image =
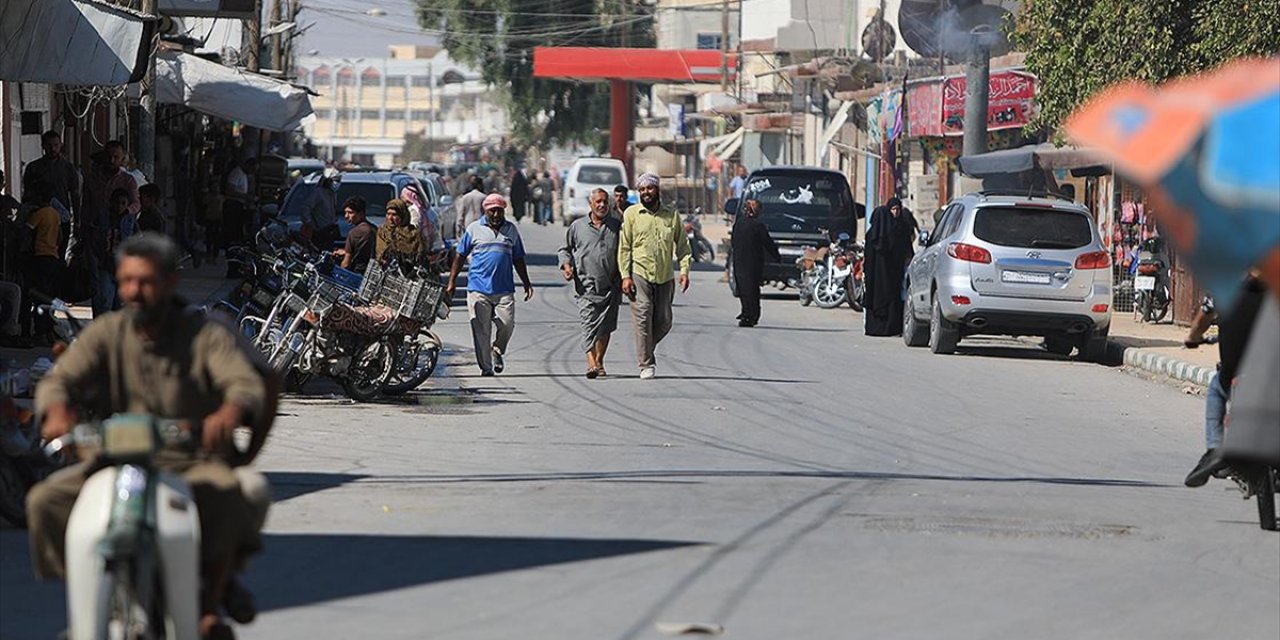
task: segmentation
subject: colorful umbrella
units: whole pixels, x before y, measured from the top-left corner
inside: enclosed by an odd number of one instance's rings
[[[1132,82],[1107,90],[1076,111],[1066,122],[1065,129],[1074,142],[1104,150],[1111,155],[1118,170],[1141,183],[1153,201],[1155,213],[1181,253],[1189,258],[1199,280],[1213,292],[1223,308],[1229,308],[1245,271],[1280,249],[1280,58],[1239,60],[1207,74],[1172,81],[1159,88]],[[1279,274],[1264,274],[1274,287],[1280,283]]]

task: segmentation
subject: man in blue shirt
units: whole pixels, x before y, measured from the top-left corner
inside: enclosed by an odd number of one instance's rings
[[[746,185],[747,171],[744,165],[739,164],[736,169],[736,175],[731,181],[729,185],[731,192],[731,197],[741,199]]]
[[[470,258],[467,303],[476,357],[482,376],[491,376],[504,370],[503,357],[514,328],[515,308],[513,268],[522,281],[525,301],[532,299],[533,288],[527,272],[524,247],[516,225],[505,220],[506,199],[498,194],[489,194],[483,201],[484,216],[468,225],[459,243],[445,292],[446,298],[451,300],[456,289],[456,280],[464,260]],[[494,325],[498,331],[493,335]]]

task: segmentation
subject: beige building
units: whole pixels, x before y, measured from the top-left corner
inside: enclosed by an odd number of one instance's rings
[[[408,133],[450,143],[473,143],[499,140],[509,133],[505,111],[479,73],[452,60],[443,50],[425,46],[395,45],[387,58],[355,58],[299,57],[296,78],[320,94],[311,100],[317,118],[303,128],[324,156],[384,167],[420,158],[399,158]]]

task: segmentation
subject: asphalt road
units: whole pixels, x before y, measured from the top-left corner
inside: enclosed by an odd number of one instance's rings
[[[563,228],[524,228],[538,294],[520,306],[505,375],[479,378],[463,310],[437,327],[451,348],[440,371],[423,389],[400,402],[353,406],[320,381],[285,406],[262,464],[278,497],[268,524],[267,549],[247,575],[264,613],[238,635],[252,639],[463,639],[632,640],[662,638],[661,623],[722,625],[726,639],[876,638],[1280,638],[1280,536],[1259,530],[1254,506],[1220,480],[1193,491],[1180,482],[1202,450],[1201,398],[1109,368],[1079,363],[1013,340],[974,340],[950,358],[904,347],[900,339],[866,338],[853,311],[800,308],[793,298],[767,299],[759,328],[736,328],[736,304],[714,270],[698,270],[689,293],[677,296],[674,331],[659,347],[658,379],[638,380],[627,309],[608,361],[609,379],[585,381],[573,303],[552,262]],[[32,583],[22,532],[0,531],[0,639],[48,638],[64,624],[61,587]]]

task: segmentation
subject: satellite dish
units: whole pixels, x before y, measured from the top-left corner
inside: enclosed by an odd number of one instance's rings
[[[864,54],[873,61],[878,62],[883,60],[891,54],[897,43],[897,33],[893,26],[878,15],[871,19],[861,35],[861,43]]]
[[[974,38],[979,36],[994,56],[1006,54],[1012,49],[1005,31],[1010,12],[1000,6],[982,3],[976,0],[903,0],[899,11],[898,22],[905,44],[920,55],[927,57],[943,56],[953,60],[962,60],[967,57]]]

